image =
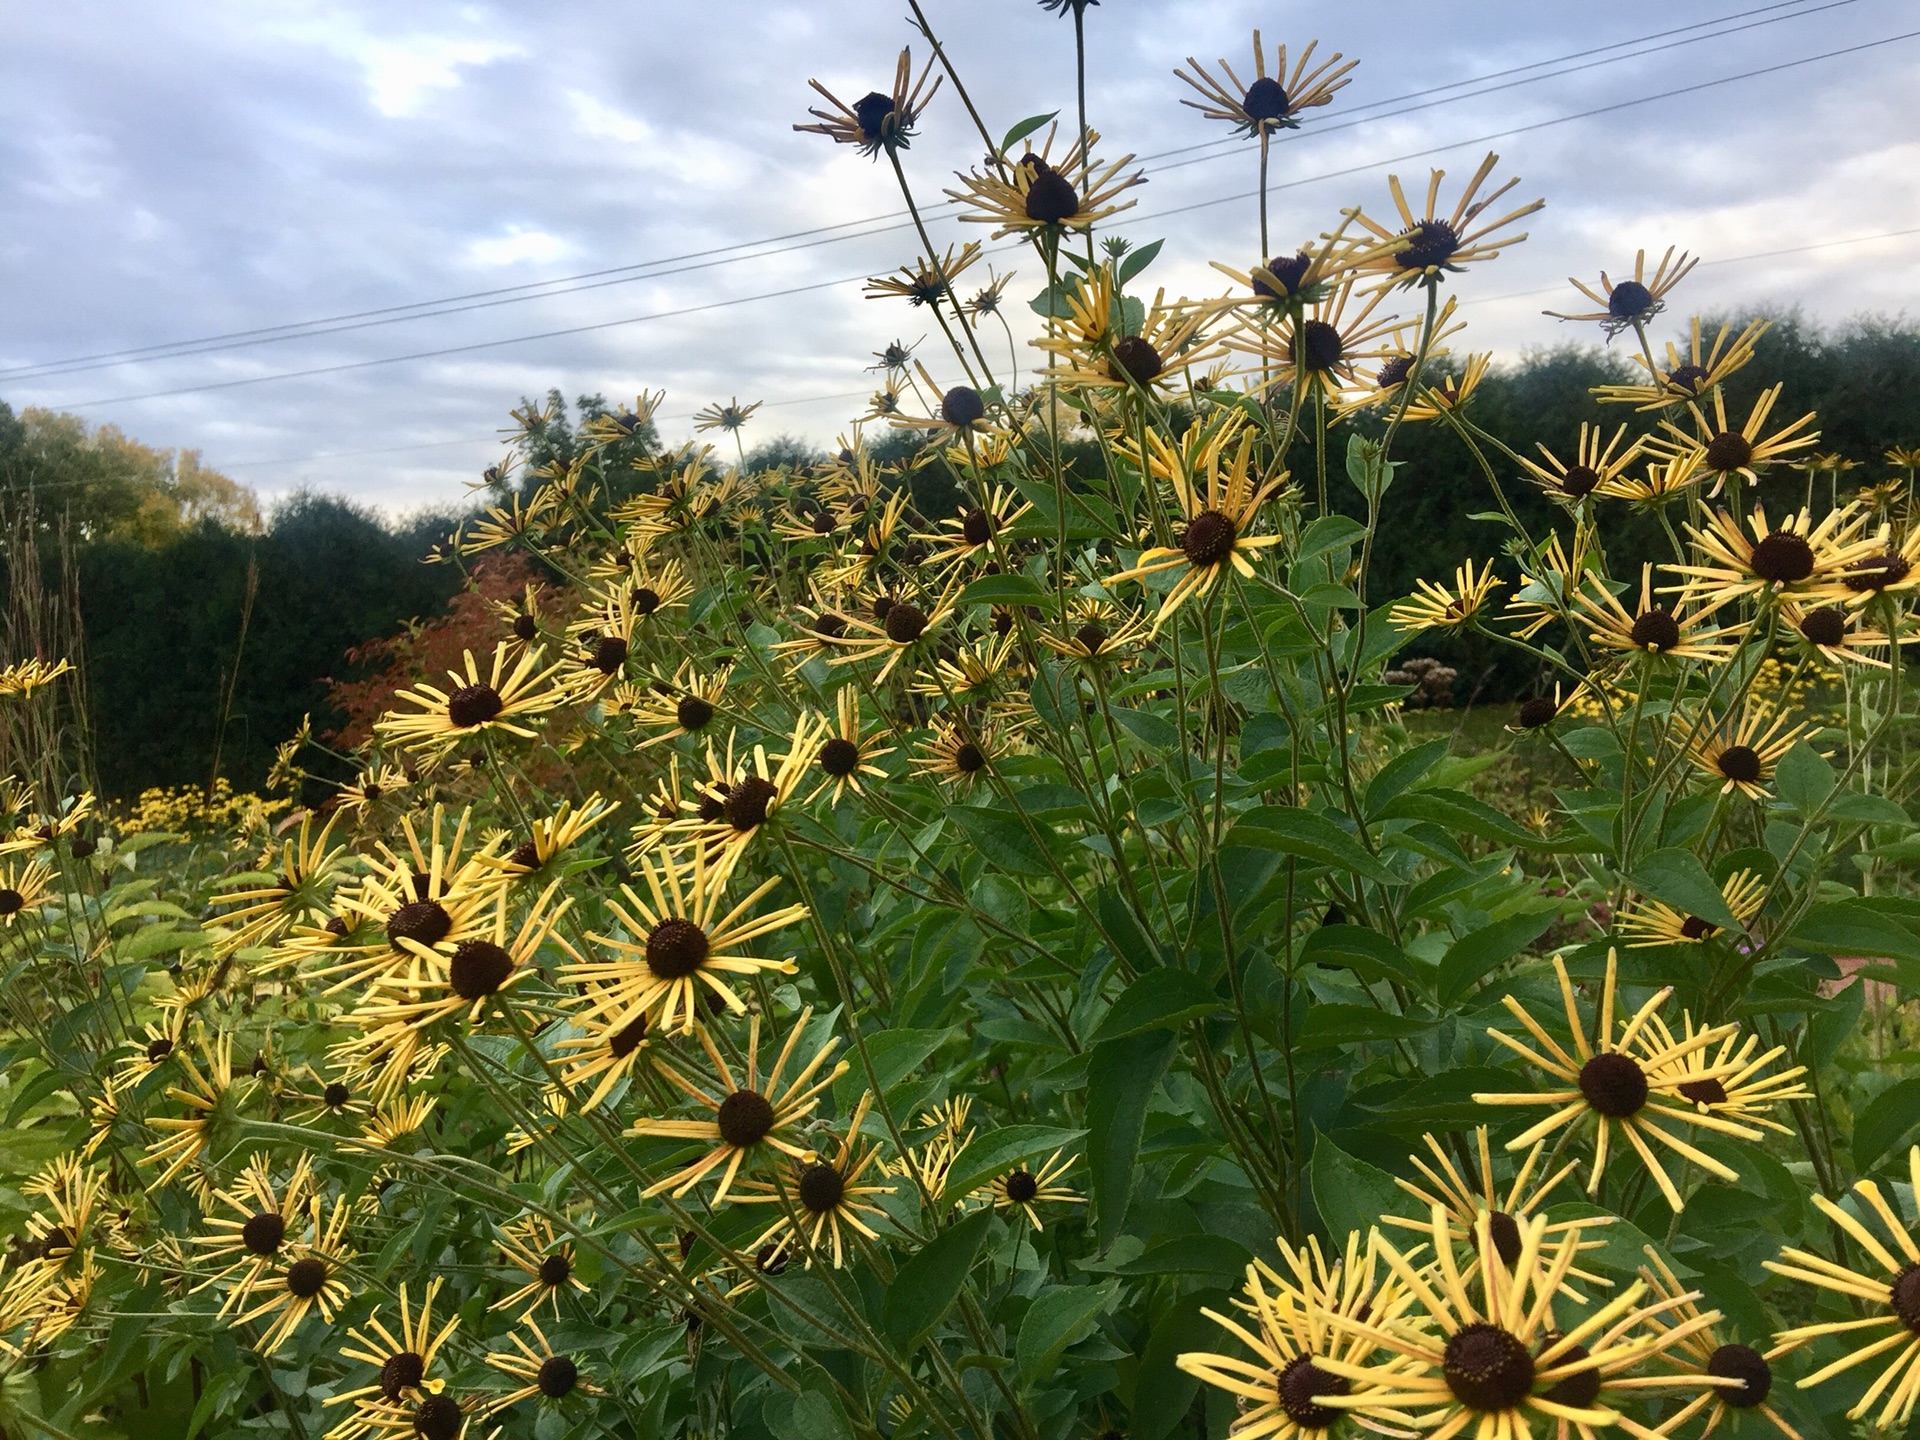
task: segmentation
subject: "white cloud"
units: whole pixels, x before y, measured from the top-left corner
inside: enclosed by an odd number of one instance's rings
[[[454,88],[461,83],[461,68],[483,66],[501,58],[522,53],[519,46],[488,40],[419,35],[398,40],[366,41],[354,56],[362,65],[370,100],[379,113],[399,119],[418,114],[430,92]]]
[[[468,264],[481,267],[498,267],[527,262],[548,263],[564,258],[575,249],[567,240],[541,230],[509,226],[503,235],[470,241],[464,253]]]

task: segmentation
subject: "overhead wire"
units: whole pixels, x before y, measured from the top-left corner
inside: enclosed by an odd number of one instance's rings
[[[867,278],[860,274],[621,318],[407,353],[82,401],[64,402],[61,408],[78,409],[242,388],[276,381],[330,375],[573,336],[803,294],[854,283]],[[1270,185],[1270,194],[1508,138],[1828,60],[1920,37],[1919,29],[1617,102]],[[1245,190],[1149,212],[1132,212],[1116,220],[1111,228],[1121,228],[1254,197],[1259,191]]]
[[[143,361],[154,362],[349,332],[544,299],[700,271],[914,228],[905,209],[655,260],[334,316],[0,369],[0,380],[40,380]],[[1723,16],[1354,106],[1346,119],[1280,138],[1287,143],[1310,139],[1443,104],[1449,104],[1508,89],[1854,4],[1860,0],[1776,0],[1769,4]],[[1159,167],[1163,172],[1235,154],[1230,137],[1140,156],[1142,164],[1183,154],[1192,157]],[[1386,108],[1450,90],[1466,92],[1395,109]],[[956,202],[942,201],[922,207],[931,216],[953,209]],[[1509,80],[1532,69],[1545,72]]]

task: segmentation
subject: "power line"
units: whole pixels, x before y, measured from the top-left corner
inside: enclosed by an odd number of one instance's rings
[[[1837,247],[1920,234],[1920,226],[1906,229],[1846,237],[1796,246],[1699,261],[1700,267],[1728,265]],[[327,459],[360,457],[482,443],[477,437],[346,452],[331,452],[308,456],[226,462],[224,469],[307,463]],[[763,402],[766,409],[860,397],[870,392],[859,390]],[[1554,285],[1522,291],[1475,298],[1475,305],[1485,305],[1523,298],[1532,298],[1561,291],[1565,285]],[[670,419],[691,419],[695,411],[655,418]]]
[[[142,360],[164,360],[328,335],[548,298],[708,269],[914,228],[904,210],[591,272],[324,318],[0,369],[0,380],[45,379]],[[1832,0],[1808,10],[1809,0],[1776,0],[1772,4],[1599,47],[1358,105],[1351,118],[1282,137],[1289,143],[1491,93],[1854,4],[1859,0]],[[1160,168],[1167,171],[1236,154],[1231,138],[1149,154],[1142,161],[1193,155]],[[1450,90],[1466,92],[1396,109],[1381,109]],[[929,214],[953,210],[955,202],[945,201],[922,207]],[[1545,71],[1499,85],[1485,84],[1531,70]],[[1690,37],[1648,48],[1631,48],[1678,35]],[[1626,54],[1594,59],[1608,50],[1627,50]],[[1554,70],[1572,59],[1582,63]]]
[[[864,274],[594,323],[390,356],[64,404],[60,408],[76,409],[240,388],[287,379],[328,375],[571,336],[823,290],[864,280]],[[1612,104],[1272,185],[1269,194],[1507,138],[1835,58],[1866,51],[1920,36],[1916,30]],[[1255,197],[1258,191],[1244,191],[1147,213],[1130,213],[1109,228],[1118,228]]]

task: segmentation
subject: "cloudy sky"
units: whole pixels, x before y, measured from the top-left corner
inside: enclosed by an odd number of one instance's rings
[[[902,23],[903,0],[466,4],[356,0],[9,0],[0,78],[0,399],[72,410],[161,446],[189,447],[268,497],[308,484],[397,511],[461,501],[464,483],[494,458],[505,413],[523,393],[667,389],[666,436],[687,435],[692,411],[717,399],[765,400],[747,440],[788,432],[826,443],[865,405],[873,351],[929,333],[923,312],[861,298],[859,281],[916,255],[890,168],[791,128],[810,102],[813,76],[848,100],[887,84],[900,46],[928,47]],[[1254,150],[1186,107],[1172,69],[1190,55],[1250,72],[1251,31],[1360,58],[1351,86],[1275,151],[1275,241],[1315,235],[1346,205],[1387,206],[1386,175],[1464,177],[1489,148],[1546,204],[1525,244],[1459,283],[1472,345],[1511,355],[1570,333],[1538,312],[1571,299],[1563,277],[1631,267],[1634,250],[1679,245],[1705,257],[1675,307],[1793,304],[1820,319],[1920,309],[1920,22],[1910,0],[1620,0],[1605,6],[1494,0],[1445,7],[1411,0],[1109,0],[1088,14],[1090,111],[1110,150],[1138,153],[1149,178],[1120,233],[1168,242],[1148,277],[1173,293],[1219,291],[1209,258],[1242,266],[1255,257]],[[990,128],[1073,104],[1071,25],[1028,0],[922,0]],[[907,166],[937,244],[983,237],[939,193],[982,148],[950,86],[927,113]],[[1009,250],[988,254],[1022,301],[1040,287],[1033,259]]]

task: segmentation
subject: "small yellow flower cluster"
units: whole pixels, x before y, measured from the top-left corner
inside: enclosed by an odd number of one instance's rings
[[[160,832],[181,834],[252,828],[290,808],[292,801],[284,798],[267,798],[251,792],[235,792],[226,778],[217,779],[211,793],[199,786],[153,787],[143,790],[123,823],[123,832],[129,835]]]

